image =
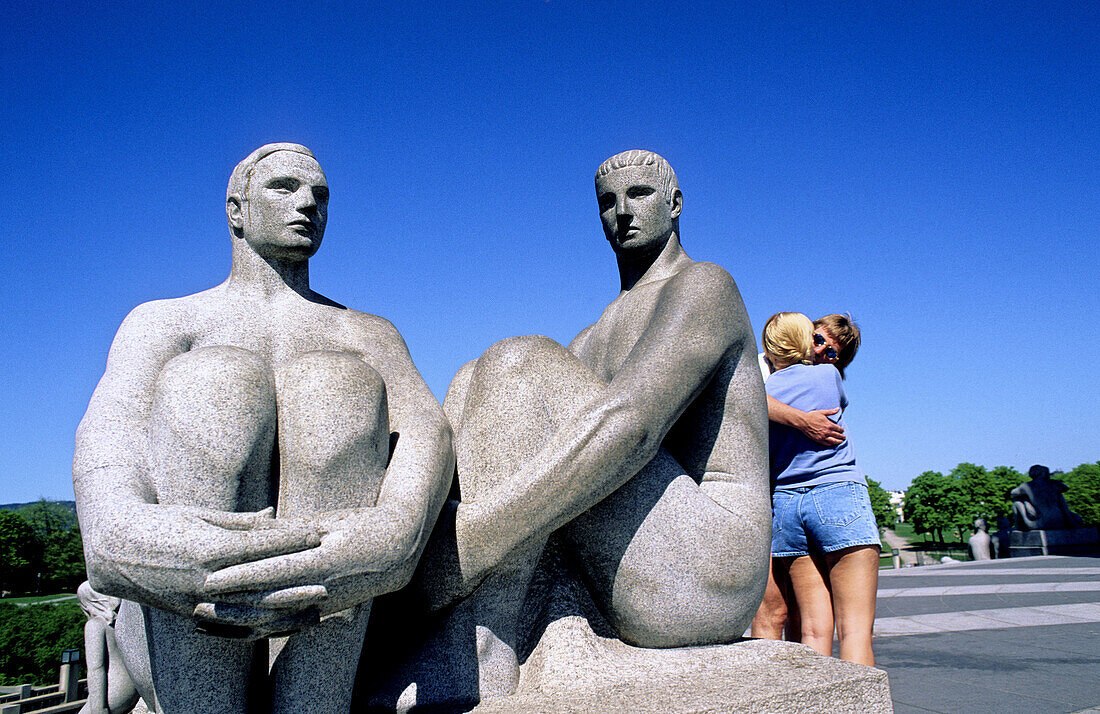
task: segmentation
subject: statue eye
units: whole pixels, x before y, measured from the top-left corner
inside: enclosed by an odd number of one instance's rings
[[[279,193],[291,193],[297,190],[298,186],[298,182],[287,178],[279,178],[271,180],[266,187]]]

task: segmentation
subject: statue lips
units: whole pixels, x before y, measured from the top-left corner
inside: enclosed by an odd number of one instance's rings
[[[288,223],[287,225],[299,233],[305,235],[312,236],[316,234],[316,225],[311,221],[307,219],[298,219]]]

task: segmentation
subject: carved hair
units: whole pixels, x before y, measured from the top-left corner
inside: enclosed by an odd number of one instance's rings
[[[852,362],[861,343],[860,329],[852,319],[850,315],[830,314],[815,320],[813,324],[815,328],[824,328],[836,342],[839,347],[837,360],[834,364],[843,378],[846,367]]]
[[[227,191],[227,200],[235,195],[242,200],[246,195],[249,185],[255,167],[261,160],[278,151],[288,151],[305,155],[317,161],[312,152],[305,146],[294,143],[271,143],[260,147],[251,153],[234,168],[229,181]]]
[[[780,312],[771,316],[765,324],[762,336],[762,343],[765,354],[776,370],[797,363],[811,364],[813,355],[812,340],[813,326],[809,318],[798,312]]]
[[[595,175],[596,181],[613,171],[630,166],[651,166],[655,167],[662,194],[667,203],[671,206],[676,192],[680,190],[676,176],[670,164],[661,156],[651,151],[636,149],[622,152],[607,159],[598,168]]]

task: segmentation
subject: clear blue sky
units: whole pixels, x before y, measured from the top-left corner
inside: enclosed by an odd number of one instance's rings
[[[456,368],[505,336],[538,332],[565,342],[596,318],[618,289],[613,257],[602,236],[591,180],[602,159],[627,148],[651,148],[670,159],[685,195],[681,239],[692,258],[721,263],[738,281],[756,332],[773,311],[851,312],[864,330],[864,345],[849,372],[849,430],[863,469],[890,488],[903,488],[924,469],[947,471],[961,461],[1026,468],[1037,461],[1061,469],[1100,459],[1095,417],[1100,385],[1087,363],[1097,355],[1100,299],[1100,7],[1094,3],[862,2],[699,4],[530,0],[418,3],[345,2],[208,4],[200,13],[177,3],[16,2],[5,11],[0,141],[5,173],[2,208],[10,229],[3,270],[0,502],[70,497],[73,433],[104,365],[111,338],[125,314],[142,301],[196,292],[224,280],[230,263],[223,193],[233,165],[263,142],[292,140],[311,146],[326,171],[332,192],[328,231],[312,267],[313,288],[354,308],[383,315],[398,325],[430,387],[441,398]]]

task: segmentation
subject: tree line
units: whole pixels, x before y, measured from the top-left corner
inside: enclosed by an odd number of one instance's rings
[[[947,475],[929,470],[915,478],[905,493],[904,514],[917,534],[932,534],[935,539],[942,542],[944,531],[954,530],[960,539],[966,541],[975,518],[984,518],[993,530],[999,517],[1011,518],[1013,509],[1009,493],[1015,487],[1029,480],[1028,476],[1010,467],[1000,466],[990,469],[970,463],[961,463]],[[1051,478],[1063,481],[1069,489],[1064,496],[1068,506],[1082,517],[1087,526],[1100,524],[1100,462],[1082,464],[1067,473],[1052,473]]]
[[[75,512],[64,504],[43,500],[11,510],[0,510],[0,591],[12,595],[67,592],[73,593],[86,576],[82,542]]]

